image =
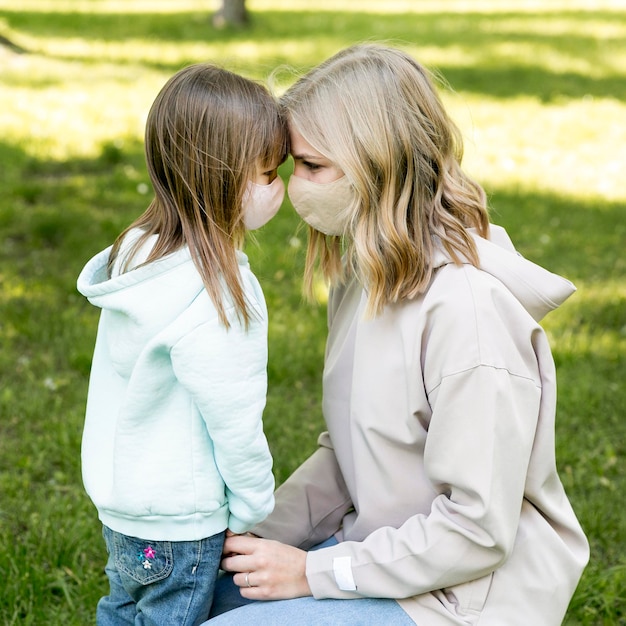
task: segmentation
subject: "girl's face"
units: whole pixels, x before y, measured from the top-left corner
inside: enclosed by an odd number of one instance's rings
[[[294,176],[318,183],[330,183],[344,176],[344,172],[333,163],[312,147],[292,125],[290,131],[291,154],[294,160]]]
[[[277,176],[277,170],[279,163],[272,163],[270,167],[258,161],[256,165],[251,177],[251,182],[252,182],[258,185],[269,185]]]

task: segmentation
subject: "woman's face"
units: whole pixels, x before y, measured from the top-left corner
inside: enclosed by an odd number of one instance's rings
[[[330,183],[344,176],[344,172],[310,145],[295,128],[291,124],[290,129],[291,153],[294,160],[294,176],[318,183]]]

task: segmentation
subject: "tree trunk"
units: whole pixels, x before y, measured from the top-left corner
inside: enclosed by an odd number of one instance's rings
[[[248,25],[249,19],[247,10],[245,6],[245,0],[221,0],[221,7],[212,17],[212,23],[215,28],[223,28],[229,26],[242,27]]]

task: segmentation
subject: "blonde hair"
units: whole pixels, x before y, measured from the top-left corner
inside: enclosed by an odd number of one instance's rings
[[[235,250],[243,244],[245,233],[241,206],[246,186],[258,163],[270,165],[284,161],[288,147],[287,128],[277,103],[266,88],[259,84],[211,64],[196,64],[184,68],[169,79],[155,99],[147,119],[145,135],[145,156],[155,195],[147,210],[116,239],[109,260],[109,272],[119,252],[121,242],[129,230],[139,227],[143,232],[123,260],[122,269],[126,272],[134,255],[151,235],[159,235],[146,263],[159,259],[187,245],[207,291],[217,310],[221,322],[229,328],[224,299],[227,293],[231,296],[238,318],[247,326],[251,316],[241,283]]]
[[[380,313],[385,305],[418,295],[427,288],[434,270],[432,262],[435,248],[441,242],[455,263],[478,263],[476,247],[466,228],[475,227],[481,236],[487,237],[489,225],[485,194],[482,188],[461,170],[463,146],[460,132],[447,114],[427,70],[402,50],[374,44],[359,44],[343,50],[302,77],[282,95],[281,103],[290,122],[309,143],[344,172],[356,192],[346,243],[350,264],[368,292],[368,316]],[[325,277],[332,283],[342,279],[341,240],[310,229],[305,274],[305,293],[313,294],[314,269],[318,262]]]

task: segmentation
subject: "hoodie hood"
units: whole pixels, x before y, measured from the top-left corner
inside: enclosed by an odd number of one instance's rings
[[[537,322],[559,306],[576,291],[576,287],[568,280],[543,268],[521,256],[516,250],[506,231],[500,226],[490,225],[489,239],[482,238],[473,229],[469,229],[474,239],[478,251],[481,269],[501,281]],[[436,268],[454,262],[441,246],[435,256],[434,264]]]
[[[163,304],[174,299],[174,295],[185,300],[187,305],[190,298],[194,298],[203,287],[199,275],[195,272],[189,251],[185,249],[178,251],[150,264],[142,266],[120,275],[108,276],[107,269],[111,246],[91,259],[79,275],[77,289],[93,304],[104,310],[113,311],[130,317],[141,322],[159,300]],[[181,279],[185,274],[188,279],[182,284],[177,284],[177,279]],[[167,287],[162,293],[158,288]],[[174,309],[179,307],[173,302]]]
[[[214,310],[187,246],[163,258],[109,278],[107,268],[111,246],[98,254],[88,262],[78,277],[77,288],[92,304],[102,309],[102,316],[107,318],[107,328],[106,339],[114,368],[123,376],[128,376],[148,342],[155,340],[184,315],[189,316],[190,309],[200,307],[206,312]],[[243,252],[237,251],[238,265],[248,267],[248,260]],[[135,261],[140,264],[147,255],[148,250],[142,250]],[[121,259],[133,238],[125,242],[120,254]]]

